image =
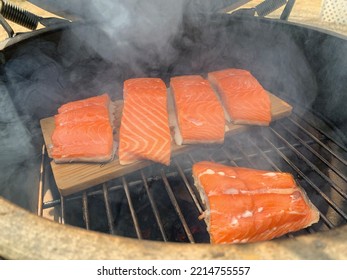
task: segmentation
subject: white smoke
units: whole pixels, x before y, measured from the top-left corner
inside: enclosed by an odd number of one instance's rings
[[[0,187],[0,195],[12,201],[15,201],[23,207],[31,209],[34,207],[34,198],[33,194],[36,190],[35,185],[32,185],[39,176],[37,168],[34,167],[37,161],[32,143],[32,132],[23,124],[24,120],[19,117],[7,90],[3,82],[0,85]]]

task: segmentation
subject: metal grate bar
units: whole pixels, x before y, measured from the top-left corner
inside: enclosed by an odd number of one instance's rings
[[[327,215],[325,215],[317,208],[320,214],[320,219],[322,219],[325,224],[326,225],[327,225],[329,229],[332,229],[336,227],[326,216]]]
[[[306,123],[306,124],[312,128],[317,131],[327,139],[328,139],[331,141],[340,148],[344,151],[347,152],[347,148],[345,145],[333,138],[322,129],[317,126],[312,124],[306,119],[300,118],[297,114],[293,113],[291,117],[288,119],[293,120],[294,118],[294,117],[302,122]],[[304,130],[306,130],[305,128]]]
[[[321,219],[318,227],[309,227],[297,234],[305,232],[311,233],[329,228],[334,228],[347,220],[346,208],[342,207],[347,199],[347,194],[343,187],[347,179],[347,175],[342,164],[346,164],[345,153],[347,149],[343,144],[335,141],[331,136],[312,124],[313,120],[302,120],[294,114],[291,117],[278,121],[268,128],[258,128],[262,133],[263,137],[247,137],[245,141],[237,135],[218,150],[207,148],[203,154],[192,152],[172,159],[172,167],[160,169],[161,175],[145,178],[145,168],[135,173],[134,180],[126,181],[126,176],[95,187],[91,191],[78,193],[67,197],[60,196],[51,201],[44,202],[43,197],[47,174],[45,165],[47,154],[45,147],[43,147],[40,169],[40,180],[38,188],[39,197],[38,206],[38,216],[45,209],[53,207],[60,211],[59,223],[65,223],[65,211],[69,214],[70,208],[74,210],[73,206],[78,205],[81,212],[81,201],[83,218],[87,229],[94,229],[94,207],[87,208],[94,205],[94,195],[103,196],[107,217],[104,217],[102,231],[116,234],[112,207],[118,200],[113,201],[112,191],[124,191],[129,209],[130,215],[127,208],[127,222],[132,221],[138,239],[142,239],[140,212],[137,207],[134,189],[141,188],[141,195],[146,196],[146,211],[150,211],[151,224],[157,224],[160,231],[156,237],[165,241],[171,240],[171,236],[166,233],[163,221],[167,218],[158,209],[159,204],[151,188],[150,181],[155,180],[166,188],[161,190],[166,192],[170,200],[169,205],[172,210],[174,219],[179,218],[180,229],[184,231],[190,243],[200,242],[197,236],[193,236],[188,219],[187,213],[175,191],[177,186],[170,182],[172,178],[182,186],[185,196],[196,212],[202,213],[204,208],[188,174],[192,171],[191,164],[201,160],[210,160],[235,166],[246,164],[253,168],[265,165],[271,169],[281,172],[282,167],[286,170],[290,169],[299,179],[297,179],[313,197],[313,203],[318,205]],[[245,135],[253,136],[258,131],[254,130]],[[186,165],[181,159],[191,161]],[[289,238],[297,235],[288,233]],[[329,177],[327,171],[334,176]],[[345,199],[340,205],[341,198]],[[68,216],[67,223],[71,222]],[[79,220],[78,225],[84,221]],[[322,184],[323,188],[318,187]]]
[[[59,199],[54,199],[50,201],[43,202],[43,209],[51,208],[61,204],[61,200]],[[78,193],[70,196],[65,197],[65,201],[72,202],[72,201],[81,199],[82,195],[83,194]],[[97,190],[89,191],[87,194],[88,198],[89,196],[98,195],[103,195],[103,189],[95,189]],[[141,185],[143,184],[143,180],[136,180],[128,183],[128,187],[130,188]],[[120,189],[124,189],[122,184],[118,184],[113,186],[108,187],[108,191],[110,192],[115,191]],[[168,177],[174,177],[179,173],[177,172],[172,172],[167,174]]]
[[[38,216],[42,216],[43,214],[43,197],[44,179],[44,173],[45,155],[45,145],[42,145],[41,159],[40,170],[40,176],[38,190],[38,203],[37,214]]]
[[[339,170],[323,157],[309,145],[305,143],[306,142],[299,137],[299,136],[283,125],[281,124],[279,124],[280,127],[285,131],[286,131],[302,144],[304,146],[313,154],[318,158],[326,165],[344,180],[347,181],[347,176],[344,174]],[[347,198],[347,196],[345,193],[346,197],[344,198]]]
[[[236,161],[242,160],[246,160],[245,159],[243,156],[239,156],[235,157],[230,156],[230,152],[223,147],[221,149],[227,156],[228,160],[220,160],[217,162],[222,163],[226,163],[227,161],[233,165],[236,166]],[[258,153],[251,153],[247,155],[249,164],[252,164],[250,159],[258,156],[260,154]],[[189,157],[193,164],[196,162],[196,161],[191,154],[186,155]],[[277,147],[277,149],[282,151],[285,150],[289,150],[289,148],[287,147],[281,146],[283,147]],[[263,151],[261,153],[268,154],[272,152],[272,149],[268,149]],[[302,145],[294,142],[293,147],[301,147]],[[311,140],[312,141],[307,141],[306,144],[314,144],[315,142]],[[214,161],[211,155],[209,158],[213,161]],[[238,141],[234,139],[232,139],[235,141]],[[270,159],[268,156],[267,158],[270,160]],[[271,160],[272,164],[274,163]],[[277,169],[274,167],[273,165],[274,169]],[[280,171],[279,168],[278,171]],[[234,141],[233,144],[234,146]]]
[[[110,234],[114,234],[113,216],[112,213],[110,206],[109,198],[109,194],[108,189],[106,183],[104,183],[103,186],[103,195],[105,203],[105,208],[107,216],[107,218],[109,229]]]
[[[181,222],[183,226],[188,238],[190,242],[191,243],[195,243],[193,236],[186,221],[184,217],[177,201],[169,183],[165,173],[162,169],[161,171],[161,176],[163,180],[164,184],[170,199]]]
[[[343,198],[347,199],[347,194],[327,176],[314,164],[308,159],[299,151],[295,148],[281,135],[274,129],[270,127],[270,130],[280,139],[289,147],[291,151],[292,151],[300,158],[318,174],[332,186]]]
[[[252,145],[255,147],[260,154],[273,168],[275,170],[279,172],[281,172],[280,168],[268,157],[262,151],[256,144]],[[256,166],[252,163],[251,162],[249,158],[243,151],[237,143],[236,147],[237,145],[237,147],[243,156],[244,155],[246,157],[248,162],[250,162],[252,167],[254,167]],[[289,238],[293,238],[295,236],[291,233],[288,233],[284,235]],[[249,141],[250,142],[251,142],[250,138]]]
[[[317,186],[293,163],[278,149],[277,148],[269,139],[264,136],[264,138],[269,145],[272,146],[273,150],[283,158],[283,160],[287,162],[303,179],[315,190],[327,201],[330,206],[331,204],[329,203],[334,203],[322,192],[321,192]],[[320,210],[320,217],[326,224],[329,228],[333,228],[335,227],[327,218]]]
[[[138,220],[135,212],[130,194],[128,183],[126,181],[124,177],[122,177],[122,181],[127,200],[131,214],[135,228],[136,234],[138,238],[138,239],[142,239],[142,236]]]
[[[163,240],[167,242],[168,240],[167,236],[165,232],[163,224],[160,217],[158,209],[151,193],[149,190],[149,188],[146,177],[145,176],[143,170],[141,170],[141,175],[145,188],[145,189],[151,205],[155,218],[160,230]]]
[[[287,119],[299,128],[305,133],[313,139],[317,143],[321,146],[331,154],[345,165],[347,165],[347,161],[345,159],[341,158],[341,156],[332,150],[325,144],[319,139],[314,135],[306,129],[295,120],[292,118],[290,117]],[[336,143],[335,140],[334,143]]]
[[[86,229],[89,230],[90,228],[90,220],[88,206],[88,200],[87,193],[85,192],[83,192],[82,199],[82,206],[83,214],[83,218],[85,222]]]
[[[79,193],[70,196],[64,197],[65,196],[60,196],[60,198],[51,200],[51,201],[42,202],[42,208],[45,209],[52,208],[58,206],[60,206],[61,210],[60,219],[62,216],[64,221],[64,211],[63,211],[66,202],[72,202],[74,201],[83,199],[83,194]],[[87,197],[95,195],[105,195],[103,189],[104,188],[93,191],[91,191],[87,193],[86,194]],[[109,187],[108,188],[108,193],[111,191],[115,191],[121,189],[123,189],[123,185],[117,185]],[[137,181],[129,184],[129,186],[133,185],[137,185],[142,181]]]
[[[230,154],[230,153],[229,151],[224,148],[226,147],[222,147],[222,150],[228,159],[229,163],[234,166],[237,166],[236,162],[234,160]]]
[[[252,145],[252,146],[256,148],[262,156],[264,158],[265,158],[268,163],[277,171],[281,172],[280,168],[265,154],[260,148],[253,140],[249,139],[249,141]],[[320,212],[320,216],[322,219],[326,224],[329,228],[334,228],[334,225],[328,220],[326,216],[319,211]],[[315,231],[311,227],[305,229],[310,232],[314,232]],[[302,188],[298,182],[296,183]]]
[[[200,214],[201,213],[205,210],[203,210],[196,195],[188,181],[181,167],[176,159],[174,159],[174,163],[178,171],[178,172],[182,179],[192,198]]]
[[[329,205],[342,217],[346,220],[347,220],[347,214],[343,212],[343,210],[338,207],[335,202],[330,199],[325,193],[321,191],[319,187],[313,182],[291,161],[279,150],[277,148],[264,134],[263,136],[264,138],[269,145],[273,147],[274,151],[278,154],[306,181],[316,192],[320,194]]]
[[[256,149],[265,160],[271,165],[273,169],[279,172],[281,172],[281,169],[272,161],[270,157],[267,156],[265,152],[261,150],[259,146],[255,143],[254,142],[254,141],[250,139],[248,140],[255,149],[256,147]]]
[[[62,224],[65,224],[65,199],[61,194],[60,197],[60,207],[61,211],[60,220],[59,222]]]
[[[189,152],[188,156],[193,164],[196,162],[196,161],[190,153]]]
[[[42,204],[44,205],[42,206],[44,210],[45,209],[46,209],[54,207],[61,204],[61,199],[52,199],[54,200],[43,202]],[[68,198],[67,198],[68,200],[70,199]]]
[[[240,152],[246,159],[251,165],[252,166],[254,167],[254,164],[250,161],[249,156],[245,154],[239,146],[238,142],[234,142],[235,144],[235,145]],[[224,149],[224,147],[221,149],[224,150],[224,151],[232,165],[238,167],[237,163],[234,161],[230,155],[230,153]],[[294,236],[293,234],[289,233],[285,234],[285,236],[289,238],[293,238]],[[280,171],[278,167],[274,165],[275,166],[273,166],[275,170]],[[259,151],[261,151],[260,148]]]
[[[255,168],[256,168],[255,164],[251,161],[249,156],[245,153],[244,152],[242,148],[241,148],[238,140],[234,142],[235,146],[246,161],[249,163],[250,167]]]
[[[311,233],[315,233],[316,231],[311,227],[309,227],[305,229],[308,231],[306,232]]]
[[[241,157],[231,157],[229,151],[225,150],[224,146],[222,149],[226,154],[229,154],[228,159],[231,164],[236,165],[235,161],[242,160],[245,158]],[[272,149],[269,149],[265,150],[261,150],[261,154],[262,152],[265,156],[266,155],[272,152]],[[249,159],[255,157],[256,157],[260,154],[256,153],[252,153],[247,155]],[[266,156],[268,159],[268,160],[272,162],[272,163],[269,162],[275,170],[277,168],[272,164],[274,164],[270,157]],[[277,147],[278,150],[290,150],[286,147],[282,147]],[[293,147],[301,147],[302,145],[294,142]],[[306,144],[310,145],[316,143],[313,141],[307,141]],[[247,140],[251,141],[250,139]],[[280,171],[279,168],[278,171]]]

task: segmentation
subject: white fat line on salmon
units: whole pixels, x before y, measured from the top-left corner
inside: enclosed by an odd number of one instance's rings
[[[253,216],[253,212],[248,210],[245,210],[241,215],[242,218],[246,218],[251,217]]]
[[[300,192],[301,191],[295,190],[297,191],[293,192],[291,196],[290,196],[293,202],[294,201],[302,198],[302,196]]]
[[[197,126],[202,126],[204,123],[201,121],[194,118],[190,118],[188,117],[187,116],[186,121],[188,121],[192,123]]]
[[[198,175],[199,180],[201,176],[206,175],[212,175],[216,174],[222,176],[224,176],[232,178],[236,178],[236,176],[234,175],[227,175],[223,172],[219,171],[220,172],[217,172],[211,169],[206,169],[206,170]]]
[[[176,113],[176,108],[175,104],[174,97],[171,91],[171,88],[168,88],[167,91],[167,101],[168,113],[169,123],[170,127],[173,127],[173,137],[176,144],[180,146],[181,145],[183,144],[183,138],[180,131],[178,123],[178,117]]]
[[[232,216],[230,224],[233,228],[234,227],[239,225],[239,219],[244,218],[248,218],[253,216],[253,212],[249,210],[245,210],[244,212],[238,215],[234,216]]]
[[[276,215],[280,215],[278,214],[283,215],[286,211],[286,213],[290,213],[291,212],[282,209],[282,210],[276,212],[270,213],[269,212],[266,216],[266,218]]]
[[[245,210],[244,212],[240,214],[235,216],[237,219],[244,218],[248,218],[253,216],[253,212],[249,210]]]
[[[232,217],[230,225],[234,227],[239,225],[238,219],[236,217]]]
[[[231,189],[228,189],[222,192],[225,194],[238,194],[241,192],[239,190],[234,188],[229,188]]]
[[[296,190],[292,188],[280,189],[271,189],[263,188],[265,189],[247,190],[241,190],[233,188],[230,188],[223,191],[223,194],[228,194],[232,195],[239,194],[246,194],[250,195],[263,194],[277,194],[292,195]],[[209,194],[209,196],[211,192],[212,193],[211,191]]]

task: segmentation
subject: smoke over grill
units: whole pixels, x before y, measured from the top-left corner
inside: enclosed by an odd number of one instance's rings
[[[205,74],[210,71],[231,67],[249,69],[265,88],[298,107],[294,117],[278,124],[266,132],[258,130],[237,136],[227,143],[227,149],[201,150],[196,154],[178,158],[179,166],[170,167],[161,173],[161,167],[154,166],[127,177],[130,197],[136,198],[132,203],[142,229],[136,230],[122,179],[115,180],[84,193],[65,198],[56,193],[48,162],[45,163],[45,183],[53,188],[53,199],[45,207],[55,206],[61,211],[63,222],[98,231],[146,239],[180,241],[189,242],[190,235],[186,233],[165,189],[164,178],[168,178],[169,184],[174,190],[180,208],[190,216],[186,218],[195,242],[208,242],[208,237],[203,223],[196,220],[199,213],[186,190],[179,192],[186,183],[183,178],[191,185],[191,165],[196,161],[209,159],[220,162],[262,168],[265,162],[268,168],[294,172],[325,218],[310,231],[326,230],[346,223],[346,186],[344,178],[346,151],[341,148],[346,141],[347,117],[343,104],[347,103],[346,86],[346,71],[347,45],[343,38],[333,37],[320,32],[288,24],[257,19],[213,14],[205,11],[217,11],[217,6],[211,7],[215,1],[151,1],[92,1],[87,3],[69,2],[69,10],[80,16],[85,20],[10,47],[1,55],[0,114],[1,137],[0,178],[0,195],[31,211],[36,211],[37,186],[39,185],[42,138],[39,120],[54,115],[58,107],[66,102],[108,92],[113,99],[121,99],[123,80],[135,77],[162,77],[166,83],[171,76],[187,74]],[[320,186],[317,173],[309,163],[301,164],[303,157],[314,163],[317,156],[305,150],[306,145],[312,145],[328,161],[332,160],[338,163],[323,169],[323,175],[328,176],[332,169],[338,179]],[[165,228],[165,235],[159,225],[150,227],[156,219],[145,182],[153,195],[160,213],[168,213],[161,222]],[[339,151],[340,158],[333,155],[307,134],[306,130],[330,145],[329,137],[339,139],[331,145]],[[331,126],[326,129],[327,136],[314,127],[326,127],[326,123]],[[308,118],[312,111],[321,114],[320,118]],[[104,212],[110,213],[97,222],[100,212]],[[301,122],[301,118],[313,120],[312,125]],[[67,1],[58,1],[62,9]],[[254,145],[251,139],[263,139]],[[330,199],[330,195],[338,197],[337,201]],[[314,178],[312,183],[303,177]],[[194,2],[205,2],[197,7]],[[106,199],[111,207],[107,210]],[[147,173],[144,180],[141,172]],[[299,172],[295,167],[300,166]]]

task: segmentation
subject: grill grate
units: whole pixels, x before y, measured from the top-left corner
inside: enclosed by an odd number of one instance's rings
[[[287,238],[302,234],[328,230],[347,223],[347,149],[343,144],[337,141],[328,126],[312,114],[308,112],[295,111],[290,117],[273,123],[270,127],[263,128],[257,127],[248,132],[230,137],[223,146],[205,147],[177,157],[172,160],[171,166],[164,168],[160,165],[153,165],[123,177],[108,182],[84,192],[65,197],[60,196],[56,199],[44,201],[42,191],[48,187],[42,183],[50,180],[44,178],[52,175],[42,168],[40,173],[41,179],[39,189],[39,207],[38,214],[42,215],[43,209],[54,209],[58,216],[57,221],[93,230],[142,239],[188,242],[208,242],[209,239],[205,223],[197,218],[204,209],[193,185],[191,167],[193,163],[202,160],[209,160],[230,165],[286,172],[292,173],[301,187],[306,191],[312,202],[318,209],[321,215],[319,223],[299,232],[288,234]],[[45,152],[43,148],[41,167],[45,165]]]

